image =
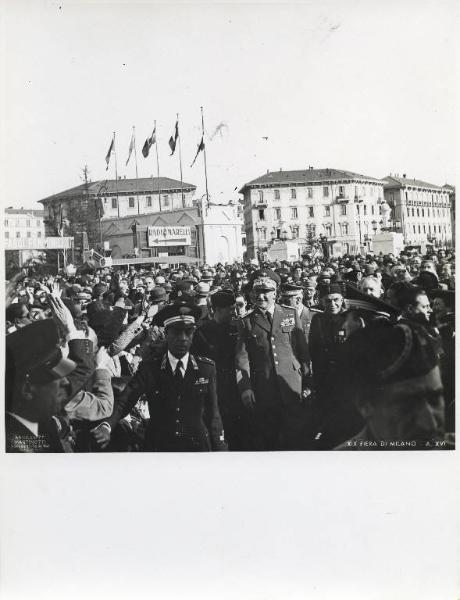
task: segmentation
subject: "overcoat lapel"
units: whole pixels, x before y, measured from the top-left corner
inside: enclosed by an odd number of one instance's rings
[[[261,327],[268,332],[271,332],[272,327],[269,321],[262,314],[259,310],[255,310],[253,314],[254,316],[254,324],[256,324]]]

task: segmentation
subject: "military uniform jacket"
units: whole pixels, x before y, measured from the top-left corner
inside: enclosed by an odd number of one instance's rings
[[[236,355],[237,379],[240,393],[251,388],[255,392],[257,406],[297,403],[301,401],[302,377],[308,369],[309,356],[305,337],[298,314],[295,309],[275,304],[272,325],[258,309],[251,311],[238,321],[239,328]]]
[[[166,354],[159,358],[144,361],[117,401],[112,416],[108,421],[112,427],[132,410],[138,399],[144,394],[148,402],[150,421],[146,432],[145,451],[194,451],[227,450],[223,432],[222,422],[218,407],[216,389],[216,373],[214,362],[209,359],[190,354],[186,372],[182,382],[177,384]]]

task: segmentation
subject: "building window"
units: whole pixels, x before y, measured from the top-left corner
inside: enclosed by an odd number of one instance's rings
[[[340,214],[343,216],[346,216],[347,212],[347,205],[345,204],[341,204],[340,210]]]
[[[416,227],[417,226],[413,225],[413,232],[415,235],[416,231]]]
[[[261,190],[258,191],[259,199],[259,203],[263,203],[264,199],[263,191]]]
[[[375,208],[373,203],[371,206],[371,212],[374,217],[375,212]]]
[[[418,232],[420,235],[421,231],[421,227],[422,226],[418,225]]]
[[[26,220],[26,227],[30,227],[31,226],[31,222],[30,220]]]
[[[431,209],[427,208],[427,217],[430,217],[430,210]]]
[[[129,197],[129,208],[134,208],[135,204],[134,201],[134,197]]]
[[[16,233],[16,238],[20,238],[21,236],[20,232],[18,230]]]
[[[264,228],[263,227],[260,231],[260,239],[262,240],[266,240],[266,229]]]
[[[37,220],[36,223],[37,227],[41,226],[40,225],[40,220]]]
[[[417,217],[421,216],[420,215],[420,211],[419,208],[416,209]]]
[[[41,238],[42,237],[42,233],[40,230],[37,234],[37,237]]]
[[[309,206],[308,208],[307,206],[307,215],[309,218],[313,218],[314,216],[314,208],[313,206]]]
[[[299,228],[298,226],[294,226],[293,228],[292,226],[292,238],[295,239],[299,238]]]
[[[427,226],[423,225],[423,232],[426,233],[426,227]]]
[[[298,211],[297,207],[293,207],[292,209],[291,207],[291,219],[297,219],[298,217]]]
[[[5,233],[5,238],[9,239],[7,238],[9,238],[9,233],[7,230]]]
[[[373,195],[374,195],[374,188],[371,184],[370,189],[370,194]]]
[[[169,195],[164,195],[163,198],[163,204],[165,207],[169,207]]]
[[[265,214],[264,209],[259,209],[258,214],[259,212],[259,220],[265,220]]]
[[[147,196],[146,199],[146,206],[148,207],[152,207],[152,198],[151,196]]]
[[[275,200],[279,200],[280,198],[280,191],[279,189],[275,189],[274,192],[274,196]]]
[[[415,215],[415,210],[416,209],[412,208],[412,217],[416,216]]]
[[[354,186],[354,195],[356,199],[358,196],[358,186]]]
[[[422,217],[424,217],[424,209],[423,208],[421,209]]]
[[[291,190],[291,199],[296,199],[297,195],[296,197],[296,190],[297,189],[293,188]]]
[[[330,206],[325,206],[324,209],[325,211],[324,216],[326,217],[330,217],[331,215],[331,213]]]
[[[29,231],[27,231],[27,238],[30,238],[31,236],[31,232]]]
[[[308,189],[307,187],[307,196],[309,199],[313,198],[313,188],[309,187]]]
[[[281,210],[280,208],[276,208],[275,211],[275,218],[276,220],[280,220],[281,218]]]
[[[4,224],[7,228],[8,224],[8,219],[5,219],[4,222]]]
[[[344,197],[345,195],[345,186],[341,185],[339,185],[339,195],[340,197]]]
[[[364,204],[363,207],[363,215],[367,215],[367,205]]]
[[[323,189],[323,195],[324,197],[328,197],[329,195],[329,188],[326,186],[324,186]]]
[[[112,198],[112,209],[116,209],[118,205],[117,198]]]
[[[324,226],[326,236],[331,236],[332,234],[332,225],[328,224],[329,225],[325,225],[325,228]]]
[[[341,225],[342,229],[342,235],[346,236],[347,234],[348,236],[348,224],[346,223],[344,223]]]

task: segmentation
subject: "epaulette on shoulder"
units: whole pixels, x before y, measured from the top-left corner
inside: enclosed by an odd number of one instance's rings
[[[248,310],[245,314],[240,317],[241,320],[243,320],[247,317],[254,313],[254,309],[249,309],[251,310]]]
[[[194,356],[194,358],[198,361],[206,363],[206,364],[215,365],[215,361],[207,357],[201,356]]]
[[[322,314],[324,311],[318,308],[311,307],[309,310],[312,312]]]

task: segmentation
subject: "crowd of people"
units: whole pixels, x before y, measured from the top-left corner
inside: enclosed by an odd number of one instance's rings
[[[399,254],[333,257],[307,256],[297,262],[281,261],[259,264],[252,262],[170,268],[99,268],[86,265],[71,275],[63,271],[57,275],[41,274],[25,269],[6,283],[6,448],[8,452],[244,451],[270,450],[445,449],[454,448],[455,412],[455,252],[440,250],[424,256],[412,251]]]

